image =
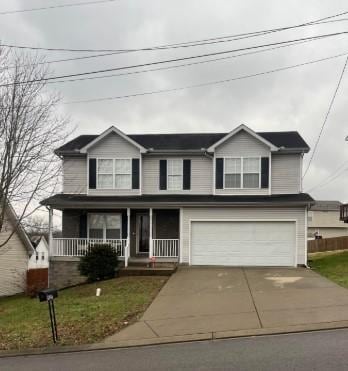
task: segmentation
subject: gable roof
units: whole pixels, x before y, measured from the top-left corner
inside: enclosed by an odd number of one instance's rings
[[[114,133],[118,135],[136,147],[139,148],[140,152],[146,152],[146,149],[141,145],[125,134],[120,130],[117,128],[113,126],[111,126],[111,127],[98,136],[97,136],[91,141],[81,148],[80,147],[80,152],[83,153],[87,153],[87,149],[91,147],[111,133]]]
[[[230,133],[179,133],[177,134],[130,134],[128,137],[146,149],[152,148],[156,151],[189,151],[206,150],[220,140]],[[285,150],[290,151],[305,152],[309,152],[309,146],[300,135],[297,131],[285,131],[281,132],[257,132],[256,134],[280,149],[280,151]],[[62,146],[54,152],[58,155],[70,155],[79,154],[81,149],[97,138],[99,135],[80,135]]]
[[[208,149],[209,152],[213,152],[215,149],[217,147],[223,143],[227,140],[241,131],[245,131],[246,132],[256,139],[263,143],[271,149],[271,151],[275,151],[279,149],[279,148],[269,141],[255,132],[245,125],[241,124],[219,140],[211,146]]]
[[[29,256],[31,256],[34,251],[34,248],[30,240],[21,223],[19,223],[15,233],[17,233],[20,239],[25,247],[27,251]],[[17,223],[17,219],[18,221],[17,215],[11,204],[7,203],[6,210],[5,210],[8,216],[8,217],[14,227]]]

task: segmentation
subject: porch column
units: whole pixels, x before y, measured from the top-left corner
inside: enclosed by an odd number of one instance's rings
[[[128,265],[128,259],[130,256],[130,208],[127,208],[127,241],[126,245],[127,247],[125,253],[125,267],[129,266]]]
[[[49,213],[49,225],[48,235],[49,253],[51,257],[53,254],[53,210],[50,206],[48,209]]]
[[[149,257],[152,258],[153,256],[153,237],[152,233],[153,229],[153,210],[151,207],[149,210]]]

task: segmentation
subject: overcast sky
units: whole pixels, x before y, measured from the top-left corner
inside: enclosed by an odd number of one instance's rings
[[[75,134],[99,133],[113,124],[126,133],[189,132],[227,132],[243,122],[255,131],[281,131],[298,130],[310,146],[314,146],[345,61],[345,56],[327,61],[267,75],[216,85],[167,93],[92,103],[62,104],[60,108],[71,117],[72,124],[77,126]],[[4,43],[56,48],[121,49],[138,48],[210,38],[304,23],[348,10],[348,3],[343,0],[270,0],[266,1],[248,0],[239,1],[229,0],[121,0],[109,3],[4,15],[0,15],[0,37]],[[139,93],[180,87],[252,74],[348,52],[347,34],[257,54],[181,68],[94,80],[52,84],[50,88],[59,91],[64,102]],[[348,142],[344,140],[348,133],[348,71],[345,75],[310,169],[304,181],[304,191],[316,186],[311,195],[318,199],[337,199],[348,202]],[[348,30],[348,14],[347,21],[301,28],[272,35],[219,44],[181,49],[137,52],[98,58],[51,64],[53,75],[76,73],[221,51]],[[0,11],[80,2],[82,0],[1,0]],[[46,61],[90,54],[82,53],[46,52]],[[306,154],[304,164],[305,169],[310,156]]]

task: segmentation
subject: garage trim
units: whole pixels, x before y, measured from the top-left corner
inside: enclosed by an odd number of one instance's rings
[[[298,220],[296,219],[229,219],[220,219],[222,218],[214,219],[205,219],[199,218],[201,219],[189,219],[189,264],[191,267],[192,263],[192,250],[191,246],[192,230],[192,222],[295,222],[295,252],[294,267],[297,267],[298,257]]]

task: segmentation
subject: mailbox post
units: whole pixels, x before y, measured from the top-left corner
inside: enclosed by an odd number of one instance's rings
[[[58,294],[57,290],[53,289],[47,289],[39,292],[38,297],[39,295],[39,301],[42,302],[47,301],[48,305],[50,319],[52,334],[53,342],[56,343],[58,339],[57,327],[55,311],[54,302],[54,297],[55,299],[58,295]]]

